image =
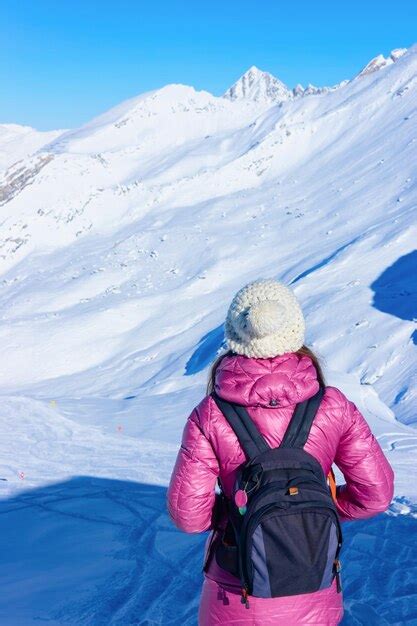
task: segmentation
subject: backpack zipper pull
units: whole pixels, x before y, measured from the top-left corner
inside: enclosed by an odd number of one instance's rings
[[[242,588],[241,592],[242,594],[241,603],[245,605],[246,609],[249,609],[249,601],[248,596],[249,596],[247,587],[246,586]]]
[[[341,577],[340,573],[341,569],[341,563],[338,559],[334,561],[335,573],[336,579],[337,591],[339,594],[342,590],[341,581]]]

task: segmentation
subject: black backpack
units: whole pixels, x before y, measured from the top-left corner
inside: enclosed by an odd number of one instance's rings
[[[337,590],[341,591],[339,554],[342,544],[342,534],[336,507],[322,468],[318,461],[303,449],[324,392],[321,386],[316,395],[297,405],[279,448],[270,448],[243,406],[227,402],[213,392],[212,397],[234,431],[248,459],[239,469],[231,500],[227,499],[228,524],[217,537],[213,550],[218,565],[240,578],[242,585],[242,602],[249,606],[248,596],[269,598],[314,592],[331,586],[335,576],[337,580]]]

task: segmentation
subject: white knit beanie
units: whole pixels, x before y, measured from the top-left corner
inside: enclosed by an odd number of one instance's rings
[[[305,323],[301,308],[293,292],[282,283],[271,279],[262,279],[250,283],[239,290],[233,299],[227,314],[225,326],[225,336],[227,347],[235,353],[255,358],[270,358],[300,349],[304,343]]]

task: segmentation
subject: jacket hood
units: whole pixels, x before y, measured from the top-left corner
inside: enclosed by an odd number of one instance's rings
[[[319,385],[316,369],[310,357],[293,353],[288,353],[271,358],[251,358],[241,355],[233,355],[224,357],[217,368],[215,378],[215,392],[225,400],[246,406],[281,407],[295,404],[311,397],[318,391]]]

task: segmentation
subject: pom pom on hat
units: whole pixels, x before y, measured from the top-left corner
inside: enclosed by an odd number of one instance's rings
[[[285,310],[277,300],[266,300],[254,304],[249,309],[247,317],[247,325],[252,336],[260,338],[278,332],[279,330],[285,322]]]
[[[265,279],[252,282],[240,289],[233,299],[227,314],[225,328],[225,337],[228,348],[236,353],[255,358],[271,358],[289,352],[294,352],[301,348],[304,343],[305,325],[303,314],[300,306],[292,291],[282,283],[271,279]]]

